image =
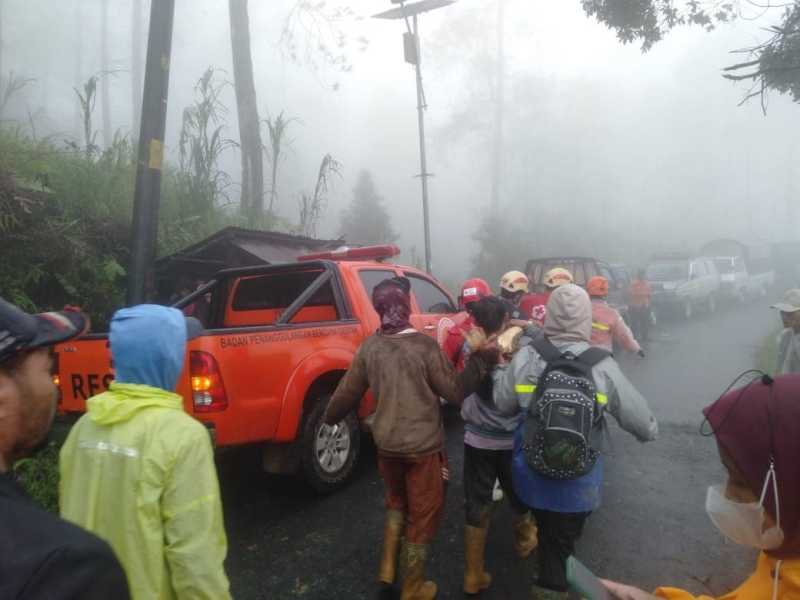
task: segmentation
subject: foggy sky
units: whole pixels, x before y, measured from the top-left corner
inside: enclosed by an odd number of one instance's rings
[[[602,250],[602,259],[634,261],[644,251],[690,248],[720,236],[775,240],[796,237],[797,219],[789,204],[800,195],[798,136],[800,106],[772,93],[766,118],[756,102],[736,107],[746,90],[721,78],[720,69],[740,59],[729,51],[756,43],[777,13],[758,21],[742,20],[709,34],[693,28],[675,31],[644,56],[636,45],[622,46],[611,32],[585,16],[578,0],[556,2],[508,0],[506,141],[503,154],[502,211],[536,232],[536,223],[564,223],[564,246],[552,252],[591,252],[593,247],[569,227],[573,214],[590,215],[598,230],[611,240]],[[346,75],[295,64],[283,58],[278,39],[292,1],[250,1],[252,49],[260,117],[283,111],[301,121],[289,131],[294,143],[280,171],[281,214],[296,221],[296,194],[312,188],[321,157],[329,152],[344,165],[343,180],[336,184],[320,235],[336,235],[340,210],[347,204],[360,168],[370,170],[402,237],[401,246],[422,248],[418,150],[413,69],[402,58],[402,22],[368,19],[347,24],[350,35],[370,38],[368,50],[349,54],[354,70]],[[486,103],[486,81],[474,77],[478,56],[494,47],[492,13],[481,0],[460,0],[456,5],[422,16],[423,72],[429,109],[427,115],[433,245],[435,270],[453,281],[466,275],[474,247],[471,236],[489,200],[491,106]],[[79,42],[82,48],[81,82],[100,70],[99,0],[79,0],[84,22],[76,27],[74,3],[49,0],[4,0],[4,67],[36,79],[14,111],[19,119],[35,113],[39,134],[74,135],[76,127],[75,64]],[[227,3],[221,0],[177,0],[166,142],[174,157],[182,109],[191,102],[194,83],[209,65],[225,70],[232,79]],[[130,131],[130,0],[112,1],[111,68],[120,71],[111,81],[113,127]],[[389,1],[361,0],[348,3],[363,17],[390,7]],[[238,139],[233,88],[225,90],[229,138]],[[238,181],[239,158],[231,149],[222,166]],[[94,123],[101,128],[99,98]],[[638,240],[651,240],[647,249]]]

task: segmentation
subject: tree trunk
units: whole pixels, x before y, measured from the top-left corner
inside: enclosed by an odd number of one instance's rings
[[[241,204],[242,212],[257,215],[262,214],[264,206],[263,189],[263,166],[261,136],[259,130],[260,124],[258,114],[251,52],[247,0],[229,0],[229,6],[234,80],[240,135],[240,145],[242,165],[242,187]]]
[[[101,30],[101,91],[103,139],[103,144],[106,149],[111,145],[112,140],[110,106],[109,82],[108,31],[108,6],[109,0],[101,0],[101,17],[102,21]]]
[[[141,105],[143,92],[142,83],[143,66],[142,27],[142,0],[133,0],[132,9],[131,46],[131,91],[132,121],[131,130],[133,138],[138,138],[141,124]]]
[[[505,63],[504,41],[505,9],[505,0],[497,0],[497,44],[495,94],[495,105],[492,160],[491,189],[491,208],[494,215],[498,213],[500,201],[500,189],[503,166],[502,158],[504,141],[503,129],[504,121]]]

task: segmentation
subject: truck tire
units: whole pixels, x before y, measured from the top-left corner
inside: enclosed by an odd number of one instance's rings
[[[302,428],[301,459],[303,479],[318,493],[331,493],[346,484],[352,475],[360,454],[361,433],[356,415],[352,412],[334,427],[323,424],[322,418],[330,396],[325,394],[319,398],[304,418]]]

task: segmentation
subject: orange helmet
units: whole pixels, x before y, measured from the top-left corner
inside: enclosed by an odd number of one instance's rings
[[[525,274],[519,271],[511,271],[502,276],[500,285],[502,289],[512,293],[521,292],[528,292],[529,280]]]
[[[573,276],[567,269],[559,267],[551,269],[545,274],[544,283],[548,288],[556,288],[562,285],[573,283]]]
[[[604,297],[608,295],[609,288],[608,281],[605,277],[600,276],[596,276],[589,279],[587,283],[587,291],[590,296],[595,297]]]

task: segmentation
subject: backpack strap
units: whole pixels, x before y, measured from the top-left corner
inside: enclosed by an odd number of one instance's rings
[[[577,359],[582,363],[592,368],[605,359],[613,355],[603,348],[595,347],[590,347],[578,356]]]
[[[559,359],[562,358],[563,354],[545,335],[539,335],[531,341],[534,348],[542,357],[546,363],[550,363]]]

